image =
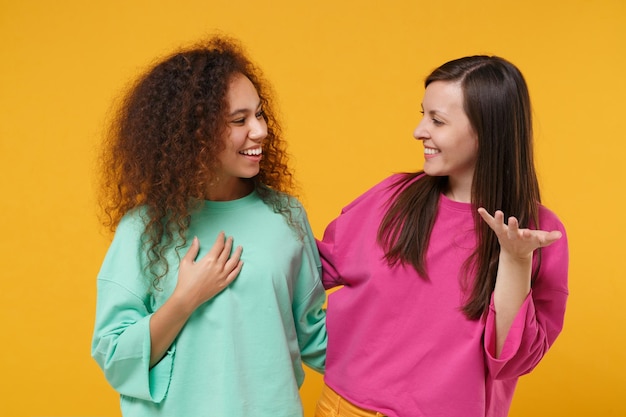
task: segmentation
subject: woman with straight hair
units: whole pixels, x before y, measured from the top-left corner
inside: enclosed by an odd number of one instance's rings
[[[291,194],[294,189],[284,141],[274,108],[270,87],[236,41],[220,35],[173,53],[150,67],[129,90],[121,102],[104,145],[102,172],[102,206],[115,235],[97,278],[97,302],[92,354],[112,387],[120,393],[123,417],[248,417],[295,417],[303,414],[299,391],[304,378],[303,362],[321,372],[324,366],[326,339],[324,304],[326,296],[320,280],[320,260],[304,208]]]
[[[318,403],[316,416],[464,417],[506,417],[518,378],[534,369],[562,330],[567,297],[568,251],[565,230],[558,217],[541,204],[539,187],[534,165],[531,108],[528,88],[520,71],[511,63],[496,56],[469,56],[445,63],[427,76],[422,106],[423,117],[413,134],[424,145],[424,171],[392,175],[350,203],[328,227],[318,244],[323,266],[323,281],[326,288],[342,287],[329,295],[327,312],[328,346],[324,389]]]

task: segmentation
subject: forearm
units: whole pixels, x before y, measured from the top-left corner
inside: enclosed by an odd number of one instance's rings
[[[150,336],[151,342],[150,367],[158,363],[168,350],[195,309],[188,303],[173,294],[152,316],[150,322]]]
[[[494,292],[495,323],[496,335],[496,357],[500,356],[510,328],[524,301],[528,295],[531,287],[532,255],[524,258],[519,258],[511,256],[503,251],[500,255],[498,271]]]

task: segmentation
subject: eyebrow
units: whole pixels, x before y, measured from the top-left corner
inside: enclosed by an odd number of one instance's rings
[[[439,114],[443,116],[447,116],[449,114],[441,110],[435,109],[431,109],[427,112],[424,113],[426,113],[431,116],[437,114]],[[421,105],[422,112],[424,112],[424,111],[423,102]]]
[[[228,115],[228,117],[232,117],[238,114],[242,113],[246,114],[250,113],[250,110],[247,108],[243,108],[241,109],[237,109],[232,112]],[[255,112],[262,108],[262,103],[260,100],[259,103],[256,108]]]

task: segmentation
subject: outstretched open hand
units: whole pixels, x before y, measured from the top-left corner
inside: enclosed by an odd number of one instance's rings
[[[518,220],[513,216],[508,218],[508,224],[504,223],[504,213],[498,209],[493,216],[491,215],[482,207],[477,210],[483,219],[495,233],[498,239],[502,251],[509,253],[512,257],[523,258],[529,257],[536,248],[549,246],[563,236],[560,231],[548,231],[519,228]]]

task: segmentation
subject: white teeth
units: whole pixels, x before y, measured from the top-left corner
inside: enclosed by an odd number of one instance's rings
[[[260,155],[262,152],[262,148],[255,148],[253,149],[249,149],[241,151],[240,153],[245,155],[256,156]]]
[[[430,148],[424,148],[424,153],[428,155],[431,155],[439,153],[440,151],[436,149]]]

